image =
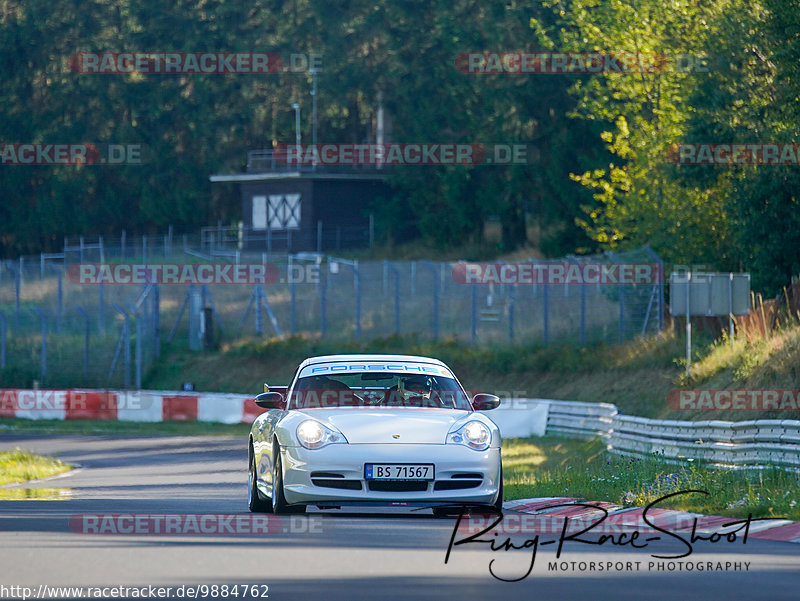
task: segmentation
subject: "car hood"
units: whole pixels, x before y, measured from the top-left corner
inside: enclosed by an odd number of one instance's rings
[[[327,410],[319,409],[301,411],[308,417],[319,421],[340,431],[350,444],[393,443],[416,443],[443,444],[453,424],[472,414],[462,410],[430,409],[383,409],[339,408]]]

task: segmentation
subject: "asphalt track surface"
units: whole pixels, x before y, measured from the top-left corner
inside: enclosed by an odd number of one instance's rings
[[[600,572],[575,569],[550,571],[547,564],[555,559],[555,546],[540,548],[532,573],[520,582],[502,582],[489,575],[490,561],[497,574],[511,579],[523,575],[530,563],[530,550],[492,552],[485,543],[455,547],[447,564],[443,563],[455,521],[400,509],[385,511],[328,511],[305,517],[281,518],[280,531],[262,535],[85,534],[70,528],[70,518],[78,514],[246,514],[246,441],[219,437],[166,437],[46,436],[1,434],[0,451],[20,447],[82,466],[68,476],[26,484],[26,488],[62,488],[60,500],[0,501],[0,586],[153,586],[266,584],[270,600],[445,599],[459,600],[532,599],[650,600],[655,599],[708,600],[725,599],[779,600],[800,598],[800,545],[753,539],[737,543],[696,544],[694,553],[683,561],[750,563],[748,571],[648,571],[648,562],[664,562],[649,554],[674,554],[684,550],[680,541],[662,540],[645,550],[567,543],[559,562],[640,562],[641,570]],[[520,546],[530,535],[513,538]]]

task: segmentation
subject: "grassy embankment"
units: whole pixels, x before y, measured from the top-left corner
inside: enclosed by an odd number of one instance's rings
[[[547,436],[539,439],[512,439],[504,442],[503,455],[505,498],[509,499],[561,496],[598,501],[609,501],[628,506],[644,506],[667,494],[691,489],[708,491],[709,495],[695,494],[674,497],[667,502],[659,503],[659,507],[677,509],[707,514],[746,517],[751,513],[755,517],[783,517],[800,521],[800,474],[778,470],[741,471],[708,469],[699,464],[671,465],[656,456],[642,459],[624,458],[608,454],[600,440],[582,441]]]
[[[214,353],[195,353],[168,349],[159,365],[149,373],[144,386],[151,389],[176,390],[186,381],[192,381],[198,390],[250,393],[260,392],[264,380],[275,385],[287,383],[299,362],[309,356],[324,354],[374,352],[418,354],[440,358],[451,366],[468,389],[488,391],[519,397],[544,398],[614,403],[626,414],[665,419],[797,419],[800,415],[797,411],[769,412],[732,411],[694,412],[670,410],[665,401],[669,390],[687,388],[800,388],[800,325],[783,329],[770,338],[753,342],[738,338],[731,346],[725,341],[713,341],[701,332],[695,338],[691,381],[685,381],[684,339],[682,332],[670,332],[617,345],[600,344],[581,349],[556,345],[476,346],[453,340],[425,342],[410,338],[394,338],[344,343],[297,337],[281,340],[244,340],[229,344]]]

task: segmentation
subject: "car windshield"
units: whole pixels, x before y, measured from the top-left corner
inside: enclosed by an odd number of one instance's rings
[[[406,374],[370,372],[341,374],[334,376],[324,376],[318,375],[299,378],[290,396],[289,409],[303,409],[347,407],[399,407],[471,410],[471,405],[464,391],[454,379],[436,375]]]

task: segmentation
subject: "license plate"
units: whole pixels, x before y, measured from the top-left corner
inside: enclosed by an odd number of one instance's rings
[[[373,464],[365,464],[365,479],[370,480],[434,480],[434,464],[406,464],[384,463],[375,463]]]

